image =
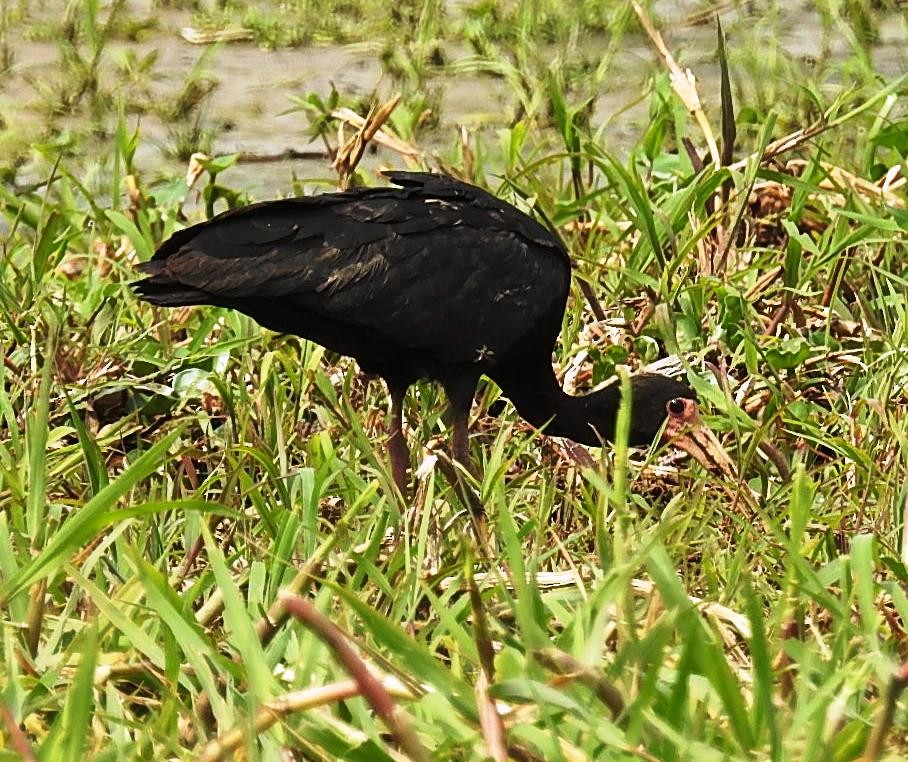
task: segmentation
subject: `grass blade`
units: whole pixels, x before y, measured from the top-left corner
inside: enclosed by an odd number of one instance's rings
[[[14,576],[6,580],[0,588],[0,602],[5,602],[36,581],[50,577],[68,563],[72,554],[79,548],[90,542],[111,518],[114,507],[118,500],[160,466],[167,452],[180,436],[181,431],[179,427],[153,445],[116,479],[94,497],[80,510],[58,529],[36,556],[18,570]]]

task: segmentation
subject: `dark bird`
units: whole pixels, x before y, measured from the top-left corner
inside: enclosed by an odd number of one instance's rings
[[[511,205],[474,186],[441,175],[391,171],[387,175],[399,188],[381,187],[256,203],[175,233],[140,270],[149,276],[134,285],[142,299],[160,306],[213,305],[239,310],[271,330],[303,336],[339,353],[355,357],[363,371],[381,376],[390,390],[392,419],[389,447],[394,480],[405,495],[409,454],[402,431],[402,405],[407,388],[422,377],[439,381],[448,395],[454,430],[453,457],[469,465],[467,418],[478,379],[484,374],[496,382],[524,419],[550,434],[595,447],[613,436],[620,399],[618,384],[578,398],[562,392],[552,368],[552,352],[560,330],[571,280],[571,262],[561,242],[546,228]],[[669,403],[696,399],[690,387],[662,375],[633,377],[630,445],[650,445],[663,425]]]

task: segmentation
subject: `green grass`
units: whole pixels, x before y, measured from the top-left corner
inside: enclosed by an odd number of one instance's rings
[[[727,95],[700,88],[706,115],[727,160],[717,169],[706,156],[706,140],[655,58],[644,100],[649,117],[630,151],[615,152],[591,122],[587,97],[616,75],[609,62],[631,41],[648,45],[629,8],[615,6],[602,23],[614,42],[598,68],[572,64],[569,29],[545,6],[503,2],[462,15],[485,39],[465,67],[504,77],[517,109],[508,126],[474,130],[410,161],[414,167],[439,163],[550,219],[565,237],[577,264],[577,278],[554,361],[582,390],[617,371],[677,352],[741,476],[732,483],[662,447],[642,454],[620,446],[596,454],[597,469],[580,468],[557,444],[529,430],[485,383],[473,411],[472,443],[494,544],[491,559],[475,548],[461,496],[432,462],[429,443],[445,435],[443,394],[427,383],[407,398],[413,469],[425,461],[411,502],[396,496],[383,448],[385,391],[359,374],[354,363],[295,337],[274,335],[237,313],[212,309],[162,311],[136,301],[133,266],[178,228],[248,198],[231,184],[232,158],[209,161],[195,191],[179,176],[142,179],[135,162],[142,139],[123,105],[112,113],[107,155],[85,158],[74,144],[47,142],[33,150],[44,179],[29,186],[0,184],[0,603],[0,757],[48,759],[225,758],[238,747],[250,758],[277,759],[286,748],[298,759],[500,758],[540,760],[902,759],[908,752],[904,701],[908,563],[904,534],[908,487],[908,192],[903,182],[882,195],[871,183],[908,176],[908,82],[875,75],[868,47],[877,17],[870,3],[817,3],[827,34],[850,41],[847,54],[808,72],[777,51],[755,64],[758,48],[729,47]],[[767,144],[822,117],[829,128],[769,162],[758,158]],[[337,124],[315,96],[307,109],[314,130],[336,141]],[[334,182],[327,165],[323,178],[296,179],[275,193],[322,191]],[[406,39],[417,65],[433,66],[426,30]],[[610,321],[596,325],[579,280],[591,285]],[[102,75],[75,108],[106,108]],[[393,128],[420,147],[406,103]],[[97,46],[79,60],[103,75]],[[104,22],[92,38],[99,46],[118,26]],[[539,40],[564,47],[563,57],[547,58]],[[385,150],[378,160],[401,167],[405,160]],[[363,662],[379,684],[364,684]],[[359,179],[380,182],[366,167]]]

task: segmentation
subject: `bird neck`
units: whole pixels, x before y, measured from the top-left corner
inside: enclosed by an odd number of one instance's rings
[[[615,384],[588,395],[572,396],[564,392],[558,383],[551,366],[532,373],[511,374],[495,379],[506,396],[512,401],[521,417],[551,436],[567,437],[577,442],[591,446],[598,446],[602,438],[610,440],[614,435],[614,427],[620,402],[620,386]],[[594,417],[603,430],[595,430],[590,423]]]

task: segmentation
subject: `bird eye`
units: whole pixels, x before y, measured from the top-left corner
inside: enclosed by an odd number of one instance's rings
[[[667,404],[667,409],[670,414],[679,415],[683,413],[685,409],[685,399],[680,397],[670,400]]]

